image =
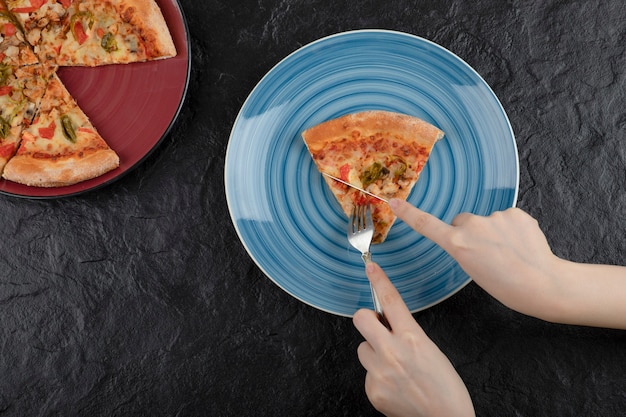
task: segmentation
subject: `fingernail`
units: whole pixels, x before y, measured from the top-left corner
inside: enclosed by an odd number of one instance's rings
[[[374,272],[375,268],[375,266],[373,262],[368,262],[366,265],[366,271],[372,273],[370,272]]]
[[[388,203],[391,208],[394,209],[398,208],[400,203],[400,200],[396,198],[393,198],[389,200],[389,203]]]

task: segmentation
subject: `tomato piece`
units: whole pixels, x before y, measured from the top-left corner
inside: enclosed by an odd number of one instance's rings
[[[11,94],[12,92],[12,86],[1,86],[0,89],[0,96],[7,95]]]
[[[85,32],[84,28],[81,22],[77,21],[74,25],[74,29],[73,33],[75,34],[77,42],[81,45],[88,39],[88,37]]]
[[[350,165],[347,163],[345,164],[339,168],[339,178],[344,181],[348,181],[348,177],[350,172]]]
[[[14,149],[14,144],[12,143],[8,143],[1,146],[0,147],[0,157],[7,158],[11,156],[12,156]]]
[[[46,0],[31,0],[30,3],[31,7],[25,7],[12,9],[13,14],[14,13],[29,13],[37,11],[40,8],[46,3]]]
[[[73,1],[74,0],[58,0],[65,9],[66,7],[66,9],[70,7]]]
[[[357,191],[352,194],[352,199],[355,206],[362,206],[367,204],[368,202],[368,197],[364,194]]]
[[[38,9],[37,8],[29,7],[21,7],[23,8],[18,8],[12,9],[12,12],[15,13],[29,13],[34,12]]]
[[[46,139],[52,139],[54,136],[56,125],[53,120],[53,122],[47,127],[38,129],[39,136]]]
[[[5,23],[4,26],[4,33],[6,37],[10,37],[14,35],[17,31],[15,25],[11,23]]]

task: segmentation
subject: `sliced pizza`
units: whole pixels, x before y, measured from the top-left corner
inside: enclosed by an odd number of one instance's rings
[[[48,80],[52,73],[46,68],[40,65],[30,65],[21,67],[0,67],[1,76],[0,89],[0,174],[8,160],[14,155],[19,143],[22,130],[30,125],[38,108],[45,91]]]
[[[58,66],[94,66],[140,62],[168,58],[177,55],[174,43],[156,0],[0,0],[0,170],[4,179],[32,186],[52,187],[69,185],[99,176],[119,167],[119,157],[107,144],[56,76]]]
[[[176,55],[176,50],[168,28],[160,9],[155,0],[7,0],[9,8],[24,27],[27,39],[42,62],[60,66],[94,66],[140,62],[172,57]]]
[[[106,143],[71,96],[54,72],[49,81],[34,121],[21,133],[21,141],[15,155],[6,164],[2,175],[5,179],[30,186],[53,187],[70,185],[99,176],[119,166],[119,157]]]
[[[26,65],[33,65],[39,62],[31,47],[25,40],[25,36],[21,29],[19,24],[14,15],[10,13],[0,0],[0,77],[3,77],[7,67],[18,67]]]
[[[444,132],[429,123],[416,117],[385,111],[366,111],[359,113],[346,115],[320,124],[303,131],[302,137],[319,171],[338,178],[386,200],[393,198],[407,199],[427,161],[435,143],[444,136]],[[327,183],[346,215],[350,216],[355,205],[371,204],[375,231],[372,243],[380,243],[385,240],[395,220],[395,216],[388,205],[340,182],[324,176]]]
[[[22,129],[31,122],[46,85],[46,81],[43,74],[44,68],[38,64],[38,60],[31,47],[26,41],[19,23],[7,9],[5,4],[0,0],[0,173],[8,160],[14,154],[17,147]]]

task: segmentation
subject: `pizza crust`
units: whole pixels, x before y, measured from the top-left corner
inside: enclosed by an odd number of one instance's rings
[[[97,177],[118,167],[119,163],[119,156],[111,149],[96,149],[83,152],[82,156],[74,155],[66,156],[53,159],[36,158],[28,154],[14,156],[7,164],[2,175],[4,179],[30,186],[45,187],[57,187],[70,185]]]
[[[118,7],[121,16],[127,19],[132,25],[141,29],[142,35],[145,39],[149,41],[152,50],[148,53],[151,59],[162,59],[176,56],[176,51],[174,43],[160,8],[154,0],[118,0]]]
[[[431,149],[435,142],[444,136],[444,132],[432,125],[416,117],[392,112],[373,110],[344,116],[322,123],[303,132],[302,135],[310,151],[315,152],[320,150],[328,143],[344,137],[352,137],[353,131],[359,131],[361,136],[372,136],[382,132],[391,132],[398,141],[417,141],[418,145]]]

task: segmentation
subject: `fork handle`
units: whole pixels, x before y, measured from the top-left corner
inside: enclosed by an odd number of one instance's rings
[[[385,316],[384,317],[383,309],[377,294],[374,288],[370,285],[374,309],[380,321],[387,329],[391,330],[390,326]],[[372,261],[372,255],[370,251],[368,251],[362,254],[363,262],[366,264]]]
[[[370,283],[370,287],[373,301],[374,309],[377,315],[380,322],[389,330],[391,330],[391,328],[383,312],[382,306],[380,302],[377,294],[375,290]]]

